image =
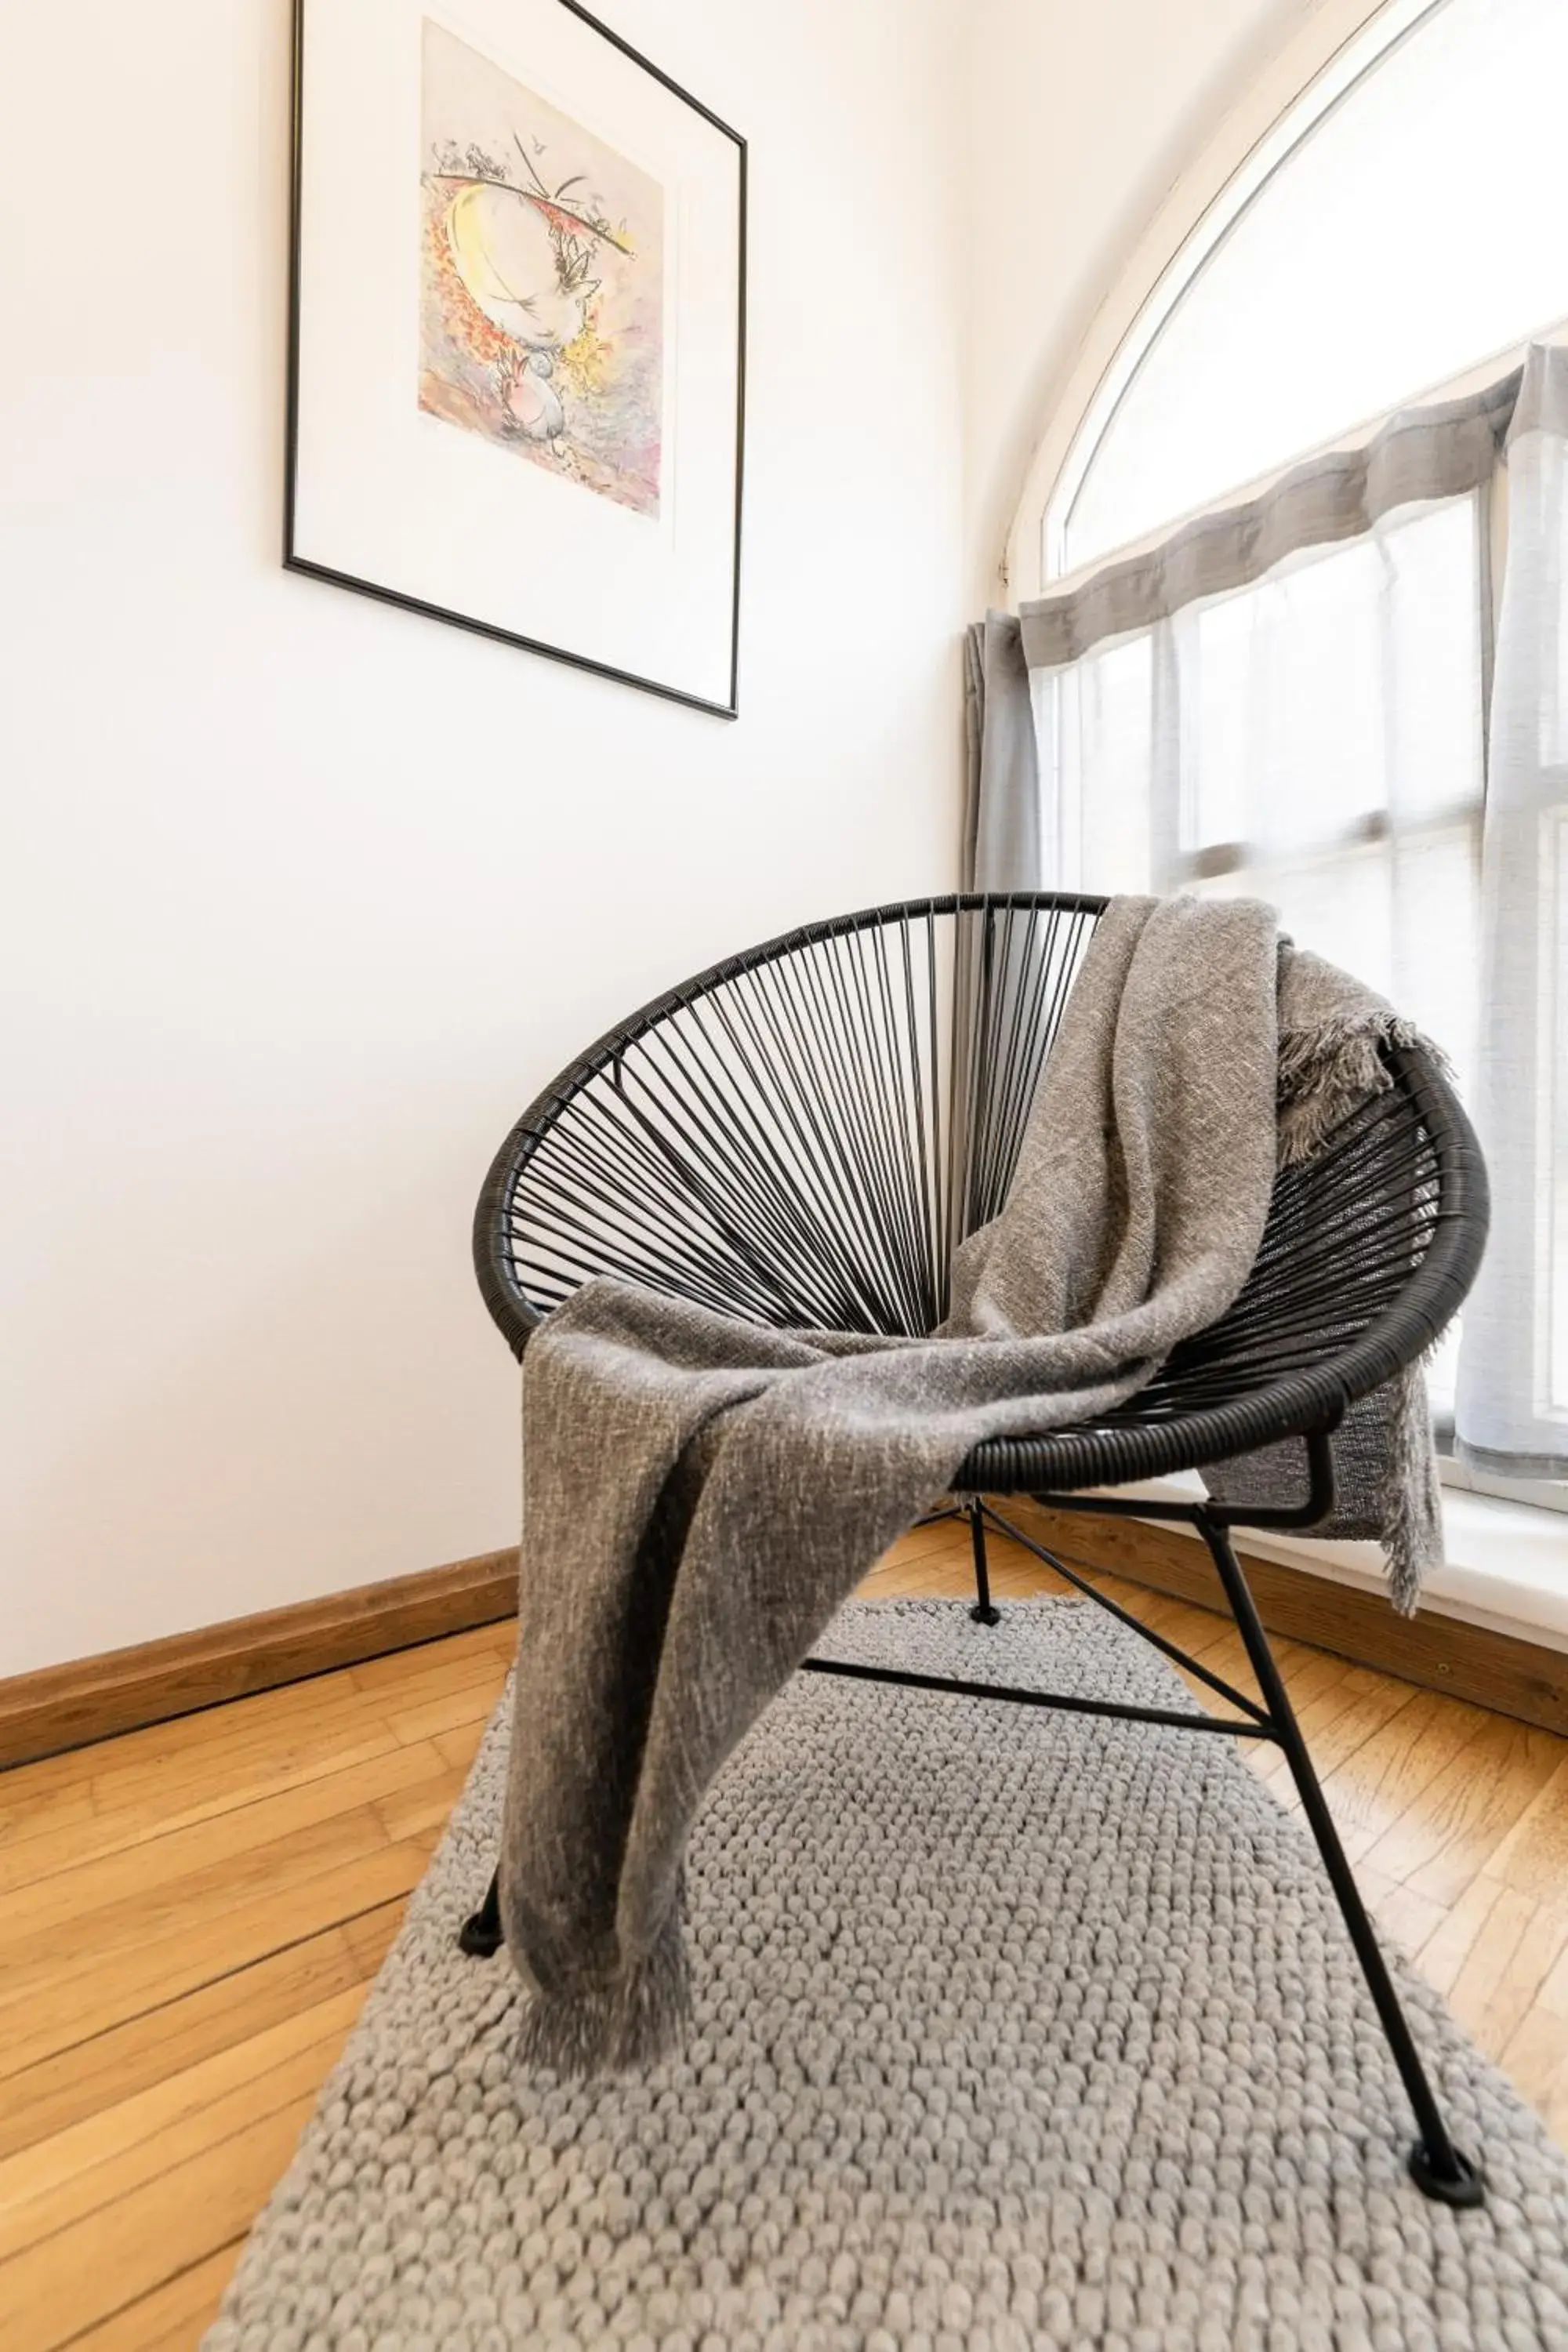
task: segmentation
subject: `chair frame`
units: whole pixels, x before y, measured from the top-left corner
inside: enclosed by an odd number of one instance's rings
[[[1331,1440],[1347,1409],[1420,1356],[1447,1324],[1473,1279],[1487,1232],[1487,1178],[1475,1139],[1441,1069],[1423,1048],[1389,1048],[1390,1095],[1420,1135],[1436,1201],[1424,1249],[1381,1312],[1319,1361],[1246,1384],[1241,1392],[1182,1411],[1178,1374],[1159,1418],[1139,1421],[1139,1398],[1103,1425],[989,1442],[974,1449],[953,1477],[952,1503],[931,1517],[964,1518],[971,1532],[978,1623],[998,1624],[988,1573],[986,1529],[1004,1533],[1233,1709],[1225,1717],[808,1657],[801,1671],[1274,1744],[1282,1750],[1417,2126],[1407,2169],[1425,2196],[1458,2209],[1481,2205],[1486,2192],[1479,2168],[1454,2145],[1347,1857],[1230,1534],[1232,1527],[1305,1530],[1329,1518],[1336,1501]],[[1006,909],[1049,910],[1096,919],[1106,900],[1063,893],[974,894],[904,902],[798,929],[716,966],[645,1006],[572,1063],[519,1119],[492,1164],[475,1211],[475,1268],[487,1306],[519,1359],[543,1316],[524,1290],[514,1257],[518,1181],[552,1129],[587,1085],[662,1023],[736,977],[800,950],[877,925],[973,914],[987,927]],[[1155,1631],[997,1510],[992,1496],[1021,1494],[1051,1509],[1186,1523],[1205,1544],[1259,1692],[1260,1704]],[[1213,1463],[1289,1437],[1304,1440],[1308,1489],[1299,1504],[1268,1509],[1085,1492]],[[488,1958],[501,1943],[498,1874],[463,1927],[458,1939],[465,1953]],[[1252,1361],[1267,1325],[1244,1296],[1215,1330],[1233,1357]]]

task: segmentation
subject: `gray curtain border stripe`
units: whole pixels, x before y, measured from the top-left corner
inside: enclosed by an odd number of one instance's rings
[[[1524,433],[1543,428],[1568,438],[1568,345],[1535,343],[1529,347],[1522,370],[1522,381],[1507,433],[1509,445]]]
[[[1159,545],[1107,565],[1078,586],[1022,604],[1018,619],[1026,667],[1053,669],[1076,662],[1100,642],[1154,625],[1193,603],[1249,584],[1301,548],[1356,538],[1400,505],[1466,494],[1489,481],[1507,436],[1551,418],[1568,420],[1568,351],[1536,345],[1527,361],[1476,394],[1391,415],[1363,445],[1310,458],[1250,499],[1199,515]]]

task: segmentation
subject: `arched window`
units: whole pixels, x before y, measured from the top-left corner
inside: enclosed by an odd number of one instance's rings
[[[1091,398],[1037,522],[1044,581],[1073,572],[1525,339],[1568,310],[1568,250],[1561,162],[1563,92],[1568,89],[1568,6],[1563,0],[1394,0],[1324,69],[1256,148],[1164,269]]]
[[[1460,1444],[1478,1474],[1568,1482],[1568,751],[1558,716],[1568,670],[1568,255],[1558,124],[1568,79],[1568,0],[1389,0],[1261,138],[1162,270],[1074,417],[1052,421],[1013,542],[1021,574],[1018,614],[981,633],[973,806],[976,877],[985,883],[1256,894],[1273,903],[1294,938],[1369,981],[1449,1050],[1478,1108],[1500,1208],[1488,1265],[1467,1312],[1457,1403]]]

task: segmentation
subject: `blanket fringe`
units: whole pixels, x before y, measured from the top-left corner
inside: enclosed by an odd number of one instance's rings
[[[568,1990],[535,1990],[525,2005],[518,2032],[517,2055],[524,2065],[547,2067],[565,2077],[648,2066],[680,2045],[689,2016],[689,1985],[684,1934],[678,1906],[667,1918],[653,1949],[610,1982]]]
[[[1424,1365],[1418,1360],[1398,1375],[1387,1458],[1378,1499],[1392,1604],[1399,1614],[1412,1616],[1418,1612],[1425,1576],[1443,1557],[1441,1501],[1436,1483]]]
[[[1370,1096],[1386,1091],[1392,1080],[1380,1053],[1384,1043],[1411,1047],[1421,1042],[1415,1026],[1388,1012],[1333,1020],[1309,1030],[1280,1034],[1279,1077],[1279,1164],[1285,1168],[1313,1158],[1342,1118]]]

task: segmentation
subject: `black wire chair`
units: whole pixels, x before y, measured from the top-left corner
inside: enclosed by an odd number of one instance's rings
[[[491,1314],[520,1359],[542,1317],[594,1274],[612,1273],[761,1324],[922,1336],[944,1317],[952,1249],[1003,1205],[1040,1072],[1104,899],[1067,894],[1011,893],[926,898],[813,924],[724,961],[647,1004],[574,1061],[522,1115],[497,1155],[479,1197],[473,1233],[478,1279]],[[1313,1161],[1279,1173],[1259,1255],[1241,1296],[1215,1325],[1176,1350],[1149,1387],[1094,1424],[981,1444],[959,1468],[952,1493],[973,1537],[977,1620],[995,1623],[986,1567],[985,1528],[997,1526],[1227,1703],[1228,1717],[1058,1695],[808,1658],[805,1669],[1276,1743],[1283,1749],[1417,2123],[1409,2169],[1425,2194],[1458,2207],[1482,2201],[1480,2174],[1453,2146],[1342,1848],[1228,1531],[1231,1525],[1305,1528],[1328,1517],[1335,1499],[1330,1438],[1347,1410],[1421,1355],[1455,1313],[1479,1265],[1488,1218],[1485,1170],[1467,1118],[1429,1054],[1390,1048],[1390,1087],[1349,1115]],[[1140,1622],[994,1508],[994,1495],[1025,1494],[1060,1508],[1188,1521],[1205,1539],[1262,1697],[1254,1700]],[[1214,1464],[1289,1438],[1304,1440],[1304,1492],[1297,1507],[1249,1510],[1083,1492]],[[476,1955],[500,1945],[495,1880],[460,1939]]]

